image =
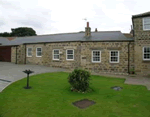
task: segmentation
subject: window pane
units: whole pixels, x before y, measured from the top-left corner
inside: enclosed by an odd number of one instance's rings
[[[59,54],[59,50],[54,50],[54,54]]]
[[[115,56],[118,56],[118,52],[115,52]]]
[[[32,53],[30,52],[28,52],[28,56],[32,56]]]
[[[150,48],[148,46],[147,48],[147,52],[149,53],[150,52]]]
[[[149,54],[150,52],[150,47],[144,47],[144,52],[145,54]]]
[[[54,59],[59,59],[59,55],[54,55]]]
[[[146,51],[146,47],[144,47],[144,54]]]
[[[73,50],[67,50],[67,54],[73,54]]]
[[[150,18],[144,18],[144,24],[150,24]]]
[[[117,62],[118,61],[118,57],[111,57],[111,62]]]
[[[94,56],[93,61],[97,61],[95,57]]]
[[[93,51],[93,56],[100,56],[100,51]]]
[[[144,24],[144,29],[150,29],[150,24]]]
[[[67,59],[73,59],[73,55],[67,55]]]
[[[93,61],[100,61],[100,57],[93,57]]]
[[[28,51],[32,51],[32,48],[28,48]]]
[[[111,56],[115,56],[114,52],[111,52]]]
[[[41,48],[37,48],[37,51],[41,51]]]
[[[111,51],[111,56],[118,56],[118,51]]]
[[[144,59],[150,59],[150,54],[144,54]]]
[[[144,54],[144,59],[146,59],[146,54]]]
[[[41,52],[37,52],[37,56],[41,56]]]

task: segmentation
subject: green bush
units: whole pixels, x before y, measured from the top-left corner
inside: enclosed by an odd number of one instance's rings
[[[79,69],[74,69],[74,71],[73,72],[69,74],[68,81],[72,87],[72,90],[80,92],[84,92],[88,90],[89,86],[90,74],[91,73],[85,70]]]

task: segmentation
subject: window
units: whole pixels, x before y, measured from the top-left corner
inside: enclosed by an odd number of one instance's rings
[[[110,51],[110,63],[119,63],[119,51]]]
[[[58,49],[54,49],[53,52],[53,60],[59,60],[60,56],[59,54],[59,50]]]
[[[66,60],[74,60],[74,50],[68,49],[70,50],[66,50]]]
[[[42,55],[42,48],[36,48],[36,57],[41,57]]]
[[[93,50],[92,53],[92,62],[101,62],[101,51],[97,50]]]
[[[145,17],[147,18],[143,18],[143,30],[150,30],[150,17]]]
[[[32,48],[27,48],[27,57],[32,57]]]
[[[143,47],[143,60],[150,60],[150,47]]]

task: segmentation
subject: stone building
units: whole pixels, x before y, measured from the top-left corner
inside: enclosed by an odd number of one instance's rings
[[[136,74],[144,74],[142,75],[148,74],[148,70],[150,70],[150,12],[141,14],[132,16],[133,28],[131,32],[133,32],[128,34],[124,34],[119,31],[98,31],[95,28],[95,32],[91,32],[91,29],[88,21],[84,32],[72,33],[56,34],[36,36],[24,37],[17,37],[14,39],[0,38],[0,61],[2,57],[5,62],[4,52],[10,55],[10,62],[18,64],[36,64],[55,67],[67,68],[72,69],[77,68],[81,68],[98,73],[103,73],[128,74],[131,70],[134,70]],[[11,52],[4,51],[9,47],[11,50]]]

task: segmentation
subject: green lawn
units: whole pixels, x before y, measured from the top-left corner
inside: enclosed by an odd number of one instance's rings
[[[95,76],[91,76],[92,79],[90,87],[94,89],[94,92],[85,94],[73,92],[70,91],[69,86],[70,86],[67,80],[68,73],[60,72],[58,73],[48,73],[36,75],[30,77],[30,84],[32,87],[32,89],[26,89],[22,88],[26,85],[26,78],[16,82],[7,87],[0,95],[0,116],[3,117],[144,117],[150,117],[150,91],[147,90],[145,86],[131,85],[124,84],[124,79],[111,78],[105,77]],[[84,98],[95,101],[97,103],[85,109],[79,109],[71,104],[71,103]],[[122,91],[116,91],[109,88],[113,86],[120,86],[124,88]]]

